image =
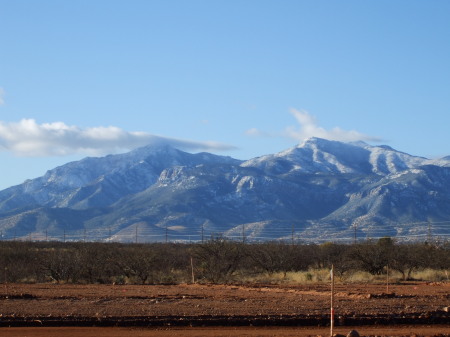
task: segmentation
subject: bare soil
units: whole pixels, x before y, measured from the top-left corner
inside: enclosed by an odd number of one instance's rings
[[[322,327],[195,327],[173,328],[139,328],[131,327],[127,328],[115,327],[100,328],[96,327],[56,327],[52,328],[42,327],[39,328],[35,327],[15,327],[13,328],[0,328],[0,334],[5,337],[54,337],[58,336],[65,337],[121,337],[125,336],[130,337],[170,337],[177,336],[190,337],[271,337],[275,336],[282,337],[299,337],[330,336],[330,329]],[[393,336],[398,337],[409,336],[413,336],[417,337],[422,336],[448,336],[449,330],[449,326],[377,326],[347,327],[338,327],[335,329],[336,333],[346,335],[351,329],[356,329],[361,336]]]
[[[102,330],[107,336],[125,335],[122,329],[133,329],[133,336],[166,336],[176,334],[177,329],[182,329],[182,335],[191,336],[290,336],[329,335],[330,309],[330,288],[328,284],[294,285],[213,285],[191,284],[151,286],[118,285],[18,284],[1,285],[0,294],[0,333],[5,336],[39,336],[46,331],[46,336],[59,335],[50,333],[66,328],[63,336],[91,336],[102,336]],[[406,283],[393,285],[359,284],[339,284],[335,286],[335,331],[346,334],[355,325],[368,337],[375,328],[383,332],[372,335],[401,336],[450,336],[450,283]],[[32,327],[41,327],[32,330],[34,334],[23,332]],[[109,328],[96,330],[92,327]]]

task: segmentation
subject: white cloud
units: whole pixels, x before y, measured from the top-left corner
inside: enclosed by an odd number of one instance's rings
[[[5,93],[4,89],[0,87],[0,105],[2,105],[6,102],[4,102],[4,97]]]
[[[344,130],[338,127],[328,130],[318,125],[318,124],[314,116],[305,111],[300,111],[295,109],[291,109],[290,112],[296,119],[299,125],[298,127],[291,126],[287,127],[284,131],[276,133],[268,133],[255,128],[250,129],[246,131],[246,134],[250,136],[277,137],[285,137],[293,139],[299,142],[303,141],[306,139],[313,137],[346,142],[357,141],[372,141],[377,142],[381,140],[380,138],[369,136],[353,130]]]
[[[295,109],[291,109],[290,112],[297,120],[300,126],[299,128],[291,127],[286,128],[285,133],[287,136],[296,140],[301,141],[313,137],[315,137],[346,142],[357,141],[380,141],[379,138],[366,135],[354,130],[344,130],[338,127],[335,127],[330,130],[325,129],[317,124],[316,119],[306,111],[300,111]]]
[[[9,151],[19,156],[62,156],[76,154],[101,155],[129,150],[154,143],[166,143],[178,148],[186,150],[219,151],[234,149],[234,147],[229,145],[215,142],[200,142],[162,137],[143,132],[127,132],[115,126],[83,128],[67,125],[62,122],[47,123],[39,124],[33,119],[23,119],[19,122],[9,123],[0,121],[0,151]]]
[[[266,132],[260,130],[256,128],[252,128],[245,131],[245,133],[246,135],[254,137],[271,137],[272,135]]]

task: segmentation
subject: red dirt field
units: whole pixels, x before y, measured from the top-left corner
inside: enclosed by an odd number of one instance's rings
[[[186,284],[165,286],[102,285],[8,284],[0,288],[0,336],[11,336],[172,336],[176,334],[188,336],[329,336],[330,288],[328,284],[294,285],[190,285]],[[335,307],[335,332],[345,334],[354,326],[363,336],[450,336],[450,283],[407,283],[391,286],[367,284],[336,284]]]
[[[161,329],[125,328],[89,328],[69,327],[47,328],[43,327],[39,328],[0,328],[0,334],[5,337],[77,337],[122,337],[126,336],[139,337],[170,337],[175,336],[198,337],[270,337],[274,336],[283,337],[296,337],[329,336],[330,332],[330,328],[294,327],[218,327],[196,328],[169,328]],[[449,326],[380,326],[374,327],[365,326],[361,327],[339,327],[335,329],[335,333],[346,335],[350,330],[354,329],[358,331],[361,336],[448,336],[449,330]]]

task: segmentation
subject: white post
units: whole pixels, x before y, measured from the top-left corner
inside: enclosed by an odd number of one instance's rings
[[[334,265],[332,265],[331,272],[331,306],[330,315],[331,313],[330,322],[330,337],[334,336],[333,335],[334,323]]]
[[[387,265],[386,268],[386,274],[387,272],[386,279],[386,293],[389,293],[389,265]]]
[[[195,282],[194,271],[193,259],[192,256],[190,260],[191,264],[191,270],[192,284],[196,283]]]

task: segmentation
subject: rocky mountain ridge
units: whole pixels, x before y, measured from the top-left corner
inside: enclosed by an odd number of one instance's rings
[[[88,158],[61,166],[47,172],[44,176],[0,191],[0,230],[3,238],[60,239],[62,233],[72,233],[72,239],[106,240],[123,241],[199,241],[212,236],[220,236],[240,240],[271,240],[275,239],[313,241],[362,239],[391,236],[403,239],[438,237],[447,238],[450,234],[450,157],[432,160],[397,151],[387,146],[372,146],[362,142],[348,143],[311,138],[299,145],[281,152],[243,161],[207,153],[190,154],[162,144],[144,147],[124,154],[107,156],[102,158]]]

